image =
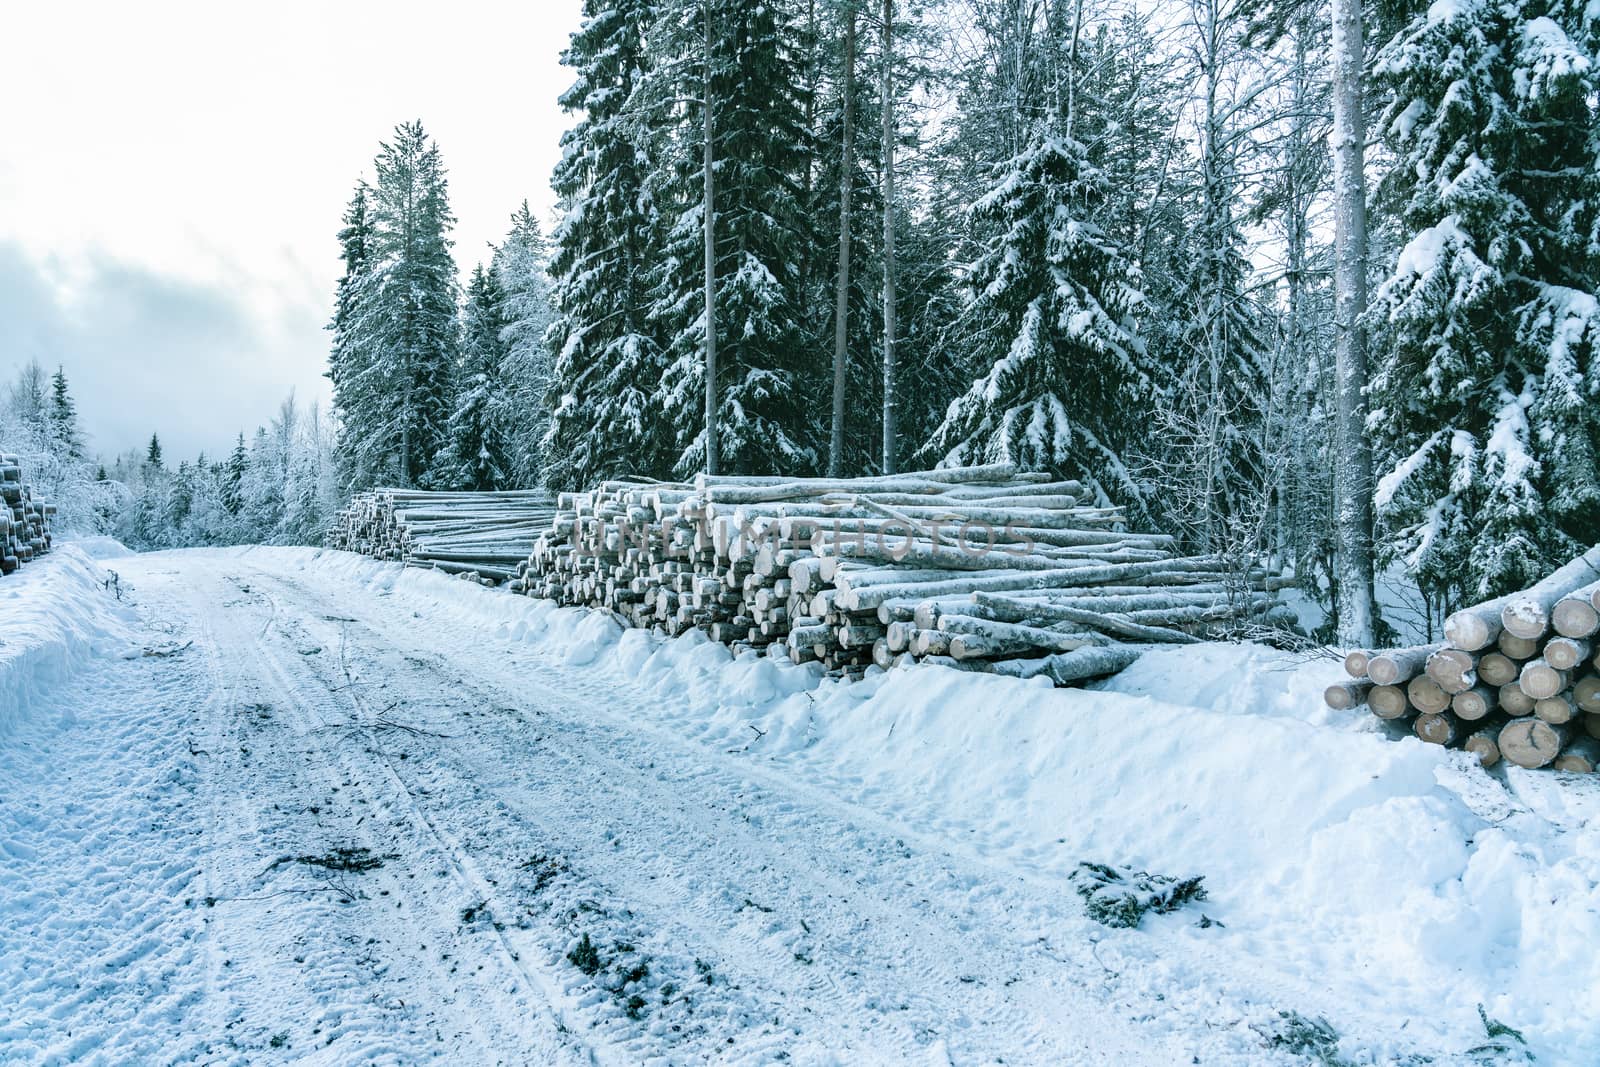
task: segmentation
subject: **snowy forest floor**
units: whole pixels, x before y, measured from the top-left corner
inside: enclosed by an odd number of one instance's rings
[[[1352,1063],[1585,1062],[1600,1025],[1571,998],[1600,982],[1600,798],[1587,782],[1550,774],[1485,774],[1457,754],[1381,736],[1369,720],[1331,717],[1315,696],[1336,667],[1239,645],[1157,651],[1102,691],[1066,691],[925,667],[847,684],[691,637],[668,641],[592,616],[342,554],[283,549],[199,550],[94,561],[69,546],[0,588],[0,1062],[899,1063]],[[1092,922],[1067,878],[1082,859],[1205,878],[1210,898],[1126,931]],[[1488,1032],[1477,1005],[1523,1035]]]

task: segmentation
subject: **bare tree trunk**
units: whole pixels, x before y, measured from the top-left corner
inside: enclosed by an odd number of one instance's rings
[[[1372,522],[1372,457],[1365,427],[1366,403],[1363,391],[1368,375],[1363,317],[1366,309],[1366,269],[1367,241],[1365,212],[1363,84],[1364,60],[1361,0],[1332,0],[1333,138],[1335,224],[1335,348],[1337,411],[1335,432],[1336,470],[1336,569],[1338,576],[1338,626],[1340,642],[1353,646],[1371,645],[1374,632]]]
[[[837,478],[842,475],[847,374],[848,314],[850,278],[851,212],[851,196],[853,181],[853,106],[855,63],[856,12],[854,1],[850,0],[844,36],[843,77],[842,148],[840,191],[840,234],[835,317],[833,403],[828,476]]]
[[[704,152],[703,161],[704,193],[703,216],[705,255],[704,273],[705,361],[705,469],[708,474],[719,474],[718,404],[715,302],[716,298],[715,280],[713,107],[711,70],[713,37],[710,0],[704,0]]]
[[[896,328],[895,319],[896,288],[895,267],[894,164],[893,47],[892,38],[893,0],[882,0],[883,27],[882,98],[884,266],[883,302],[884,306],[882,462],[884,473],[892,474],[898,471],[897,458]]]

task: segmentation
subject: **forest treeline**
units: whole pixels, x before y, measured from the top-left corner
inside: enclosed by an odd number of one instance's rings
[[[1290,565],[1331,606],[1339,574],[1340,477],[1370,504],[1379,567],[1405,569],[1419,584],[1427,613],[1530,582],[1600,529],[1595,344],[1596,14],[1576,2],[1389,4],[1354,10],[1354,26],[1371,42],[1340,86],[1331,8],[1292,0],[1193,0],[1152,10],[1100,0],[775,0],[591,0],[564,57],[576,78],[561,102],[574,116],[553,181],[561,212],[546,249],[523,220],[471,282],[456,320],[444,167],[419,125],[401,127],[349,207],[333,362],[346,482],[577,487],[623,473],[676,478],[698,471],[856,474],[930,464],[1008,460],[1082,478],[1141,525],[1178,533],[1197,550],[1266,549]],[[1335,290],[1335,88],[1356,102],[1355,197],[1371,247],[1347,247],[1362,304],[1340,323]],[[1364,334],[1369,354],[1341,429],[1335,354],[1340,332]],[[1348,461],[1352,441],[1372,447],[1374,476]]]
[[[1600,531],[1600,365],[1594,356],[1599,274],[1600,10],[1573,0],[1384,0],[1192,0],[1153,7],[1105,0],[589,0],[564,56],[575,80],[560,102],[572,117],[553,178],[559,212],[547,236],[524,204],[499,245],[461,281],[444,157],[419,122],[398,126],[349,200],[338,232],[344,267],[331,322],[332,419],[315,419],[321,493],[387,484],[448,488],[582,487],[615,475],[682,477],[697,471],[851,475],[938,464],[1008,460],[1082,479],[1140,526],[1179,534],[1194,551],[1265,551],[1298,573],[1310,594],[1359,615],[1368,541],[1379,570],[1412,578],[1425,615],[1531,582]],[[291,468],[263,453],[261,471]]]

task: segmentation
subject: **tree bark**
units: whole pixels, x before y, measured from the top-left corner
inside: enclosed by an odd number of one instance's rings
[[[1367,249],[1363,95],[1364,53],[1361,0],[1332,0],[1333,148],[1335,219],[1335,352],[1337,400],[1335,506],[1336,564],[1339,581],[1339,640],[1350,646],[1368,646],[1373,642],[1374,622],[1372,527],[1372,457],[1365,425],[1367,411],[1364,389],[1368,377],[1365,330]]]
[[[704,187],[703,210],[704,245],[705,389],[705,472],[712,475],[719,473],[719,457],[716,327],[715,248],[713,109],[711,65],[713,38],[711,0],[703,0],[704,30],[704,120],[703,177]]]
[[[851,210],[851,194],[853,182],[853,106],[855,67],[856,10],[854,0],[847,0],[848,9],[844,34],[841,174],[840,183],[840,233],[836,296],[833,371],[832,419],[828,473],[831,478],[842,477],[847,374],[848,315],[850,282]]]
[[[882,117],[884,265],[883,304],[884,326],[883,363],[882,468],[887,475],[897,473],[897,410],[896,321],[895,317],[896,289],[894,198],[894,163],[895,131],[893,88],[893,0],[882,0],[883,48],[881,77]]]

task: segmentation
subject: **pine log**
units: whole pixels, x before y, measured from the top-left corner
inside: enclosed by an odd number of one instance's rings
[[[1587,712],[1600,713],[1600,676],[1591,675],[1580,679],[1573,685],[1573,696],[1575,701],[1581,709]]]
[[[1536,640],[1524,638],[1503,631],[1497,640],[1497,646],[1500,652],[1508,657],[1518,661],[1523,661],[1536,657],[1539,651],[1539,644]]]
[[[1572,638],[1587,638],[1600,630],[1600,580],[1567,594],[1551,608],[1551,626],[1559,635]]]
[[[1359,679],[1369,677],[1369,664],[1372,653],[1364,650],[1352,650],[1346,654],[1343,660],[1344,667],[1348,675],[1353,678]]]
[[[1396,685],[1407,682],[1425,671],[1429,657],[1443,646],[1433,645],[1411,648],[1383,651],[1369,658],[1368,674],[1375,683],[1382,685]]]
[[[1413,731],[1417,737],[1428,743],[1444,746],[1450,745],[1463,735],[1465,731],[1460,719],[1450,711],[1443,711],[1436,713],[1425,712],[1419,715],[1413,725]]]
[[[1367,705],[1379,719],[1396,720],[1408,715],[1412,710],[1405,691],[1402,687],[1374,685],[1367,693]]]
[[[1594,773],[1600,766],[1600,741],[1587,735],[1574,738],[1551,763],[1553,770],[1575,773]]]
[[[1477,683],[1474,654],[1451,648],[1443,648],[1434,652],[1427,658],[1425,672],[1447,693],[1454,694],[1465,692]]]
[[[993,672],[1021,678],[1048,676],[1058,687],[1115,674],[1125,669],[1138,659],[1142,650],[1130,645],[1107,645],[1052,655],[1037,659],[1001,661],[993,664]]]
[[[1572,722],[1579,718],[1583,713],[1577,706],[1569,691],[1538,699],[1534,706],[1534,715],[1545,721],[1558,724]]]
[[[1536,701],[1554,696],[1570,685],[1570,672],[1556,668],[1541,658],[1530,661],[1523,665],[1518,681],[1521,690]]]
[[[1478,757],[1481,766],[1487,769],[1500,761],[1501,757],[1498,739],[1503,726],[1499,724],[1481,726],[1463,742],[1463,749]]]
[[[1452,697],[1451,708],[1461,719],[1469,721],[1480,721],[1498,708],[1499,700],[1498,688],[1480,685],[1456,694]]]
[[[1327,687],[1324,693],[1325,701],[1329,707],[1339,710],[1347,710],[1358,706],[1366,702],[1368,694],[1373,687],[1373,683],[1368,679],[1352,679],[1338,682]]]
[[[1520,675],[1520,664],[1499,652],[1487,652],[1478,659],[1476,670],[1480,683],[1497,687],[1514,680]]]
[[[1565,637],[1555,637],[1546,642],[1543,652],[1543,658],[1553,667],[1564,670],[1570,670],[1578,667],[1593,655],[1590,641]]]
[[[1449,707],[1451,698],[1438,684],[1424,674],[1418,674],[1407,683],[1406,692],[1410,704],[1420,712],[1427,714],[1435,714],[1443,712]]]
[[[1586,712],[1583,717],[1581,725],[1586,733],[1590,736],[1600,738],[1600,713]]]
[[[1534,698],[1522,692],[1522,687],[1513,681],[1507,681],[1506,685],[1502,685],[1499,689],[1499,703],[1502,711],[1513,717],[1520,717],[1520,715],[1533,715]]]
[[[1502,730],[1498,739],[1502,758],[1519,766],[1530,769],[1544,766],[1552,762],[1571,738],[1572,732],[1568,725],[1549,723],[1536,718],[1521,718],[1510,721]]]

